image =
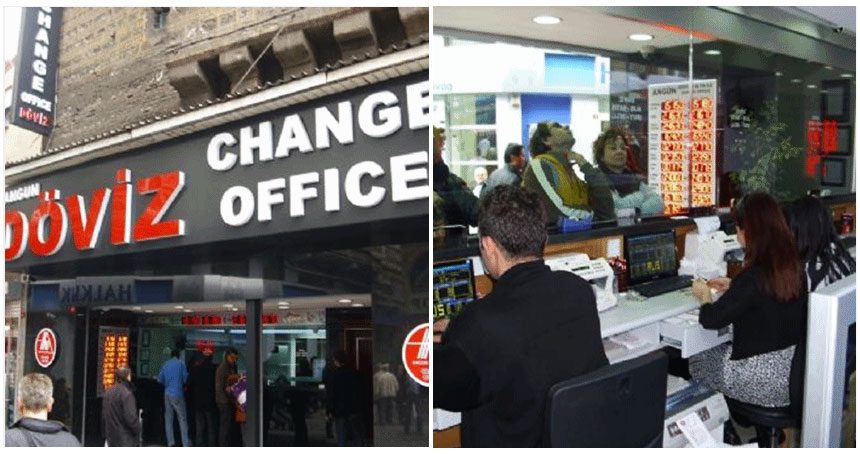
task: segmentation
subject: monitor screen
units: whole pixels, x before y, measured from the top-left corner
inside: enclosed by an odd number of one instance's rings
[[[472,258],[458,261],[435,264],[433,268],[433,308],[434,320],[448,316],[452,316],[459,312],[465,304],[472,302],[475,298],[474,274],[472,264]]]
[[[631,286],[636,284],[659,278],[677,275],[678,265],[675,246],[675,236],[673,231],[632,235],[626,237],[625,251],[627,258]]]

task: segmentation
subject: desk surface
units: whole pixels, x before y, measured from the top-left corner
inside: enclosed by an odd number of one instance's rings
[[[692,294],[690,287],[638,301],[619,296],[618,305],[599,314],[602,338],[606,338],[675,316],[698,308],[699,304]]]

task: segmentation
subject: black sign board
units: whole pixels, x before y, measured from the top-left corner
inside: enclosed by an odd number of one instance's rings
[[[40,7],[24,7],[22,12],[21,33],[17,57],[16,74],[13,91],[11,123],[42,135],[49,135],[54,125],[56,113],[55,97],[56,93],[56,79],[59,51],[59,33],[62,8]]]
[[[277,110],[60,171],[6,188],[14,193],[17,187],[40,187],[40,197],[7,202],[5,219],[7,232],[6,265],[10,269],[91,258],[277,235],[333,227],[350,227],[428,215],[429,177],[428,129],[430,101],[428,75],[422,72]]]

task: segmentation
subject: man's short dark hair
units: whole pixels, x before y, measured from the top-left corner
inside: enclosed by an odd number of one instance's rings
[[[506,148],[504,155],[504,163],[510,163],[513,156],[522,156],[524,147],[522,145],[514,143],[510,143]]]
[[[521,258],[534,256],[541,257],[547,238],[547,232],[545,227],[546,217],[546,212],[536,193],[524,188],[508,185],[502,185],[491,189],[481,201],[478,218],[478,227],[480,236],[488,236],[495,240],[504,251],[509,258]]]
[[[177,349],[172,349],[171,352],[171,356],[178,359],[180,356],[180,351]]]
[[[238,356],[239,353],[237,349],[233,347],[228,347],[225,352],[224,354],[225,358],[229,355],[232,354],[234,354]]]

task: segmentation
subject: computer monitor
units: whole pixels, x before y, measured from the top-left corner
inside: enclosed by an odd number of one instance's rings
[[[435,264],[433,268],[433,310],[434,320],[455,315],[467,304],[475,300],[475,283],[472,259],[465,259],[456,261]]]
[[[630,285],[633,285],[670,276],[677,276],[678,262],[676,254],[675,237],[674,231],[668,231],[635,235],[630,235],[625,238],[625,254],[628,262],[629,280]]]

